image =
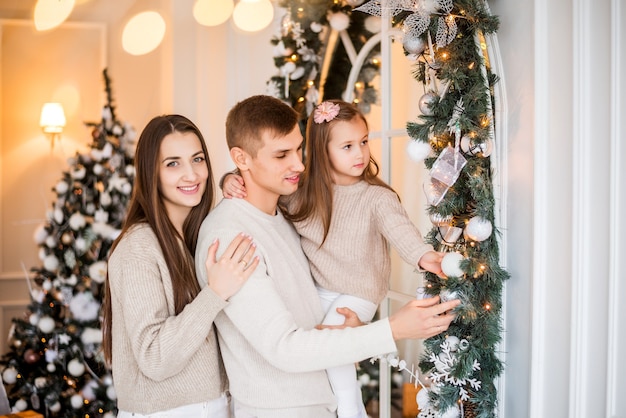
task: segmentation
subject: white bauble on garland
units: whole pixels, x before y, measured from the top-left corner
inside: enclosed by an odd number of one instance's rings
[[[446,411],[440,415],[440,418],[459,418],[460,416],[460,410],[458,406],[454,406],[449,408]]]
[[[453,335],[450,335],[446,337],[446,342],[447,342],[450,349],[450,350],[454,352],[458,350],[459,346],[460,340],[459,338]]]
[[[418,162],[422,161],[430,155],[432,149],[429,143],[417,140],[410,140],[407,145],[406,150],[408,157],[413,161]]]
[[[406,51],[410,54],[419,55],[423,53],[426,48],[427,44],[425,40],[421,37],[409,36],[405,36],[403,39],[403,46]]]
[[[458,295],[456,291],[451,291],[447,289],[443,289],[439,294],[441,302],[445,303],[449,301],[458,299]]]
[[[429,392],[426,388],[421,388],[418,392],[416,396],[416,402],[420,410],[424,410],[429,408],[430,407],[430,403]]]
[[[431,116],[434,114],[433,105],[437,103],[439,99],[437,95],[433,92],[427,92],[420,98],[418,102],[418,106],[420,110],[423,115]]]
[[[454,252],[450,252],[445,254],[441,262],[441,267],[444,274],[449,277],[459,277],[463,276],[464,272],[460,267],[460,262],[465,258],[459,253]]]
[[[483,241],[490,237],[493,229],[491,222],[479,216],[475,216],[469,220],[465,228],[464,234],[470,239],[474,241]]]

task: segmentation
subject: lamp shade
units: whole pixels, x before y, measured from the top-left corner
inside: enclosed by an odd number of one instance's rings
[[[40,125],[42,129],[45,133],[61,133],[66,123],[66,119],[64,113],[63,106],[59,103],[45,103],[42,108],[40,120]]]

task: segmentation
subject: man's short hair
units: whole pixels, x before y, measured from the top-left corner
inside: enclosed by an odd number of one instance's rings
[[[282,101],[274,97],[265,95],[255,95],[241,101],[234,106],[228,114],[226,121],[226,138],[229,149],[239,147],[255,158],[257,153],[263,145],[263,135],[268,132],[272,137],[285,136],[293,131],[298,123],[298,113],[291,107]]]

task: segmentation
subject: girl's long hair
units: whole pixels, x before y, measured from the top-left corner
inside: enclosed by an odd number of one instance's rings
[[[305,164],[305,169],[301,177],[299,188],[288,200],[288,207],[283,207],[286,218],[294,222],[299,222],[312,217],[319,218],[324,226],[322,245],[328,234],[332,216],[333,202],[332,198],[333,188],[332,170],[328,152],[328,145],[332,137],[333,126],[338,122],[351,121],[355,118],[360,118],[369,131],[368,123],[364,116],[355,105],[341,100],[329,100],[327,101],[339,105],[340,109],[336,117],[329,122],[314,123],[314,112],[309,116],[306,129]],[[393,191],[393,189],[378,177],[379,166],[370,154],[370,161],[360,178],[370,184],[384,187]]]
[[[122,232],[111,247],[111,254],[119,242],[133,226],[142,223],[147,223],[155,234],[160,246],[171,277],[176,314],[180,313],[186,305],[194,299],[200,290],[195,271],[194,258],[200,226],[213,204],[214,184],[209,157],[204,139],[200,131],[193,122],[181,115],[166,115],[153,118],[145,127],[138,140],[135,158],[136,175],[132,194]],[[159,185],[159,156],[161,144],[164,138],[175,132],[186,133],[191,132],[199,138],[208,168],[208,177],[205,191],[200,203],[191,209],[183,224],[183,238],[179,234],[167,215]],[[103,349],[106,361],[110,364],[112,356],[112,313],[111,294],[108,275],[105,286],[105,295],[103,303]],[[184,246],[180,246],[180,240],[184,242]]]

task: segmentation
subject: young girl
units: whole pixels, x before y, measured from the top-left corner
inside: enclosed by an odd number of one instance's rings
[[[180,115],[157,116],[149,122],[139,138],[135,158],[137,176],[123,231],[114,244],[108,262],[108,273],[103,311],[103,345],[105,357],[111,366],[118,401],[119,417],[182,417],[229,418],[229,410],[213,319],[250,276],[259,261],[253,258],[254,248],[249,237],[240,236],[233,240],[219,261],[215,260],[218,243],[214,242],[208,249],[207,269],[208,285],[201,291],[196,277],[193,257],[196,247],[198,231],[213,202],[213,183],[207,150],[200,131],[191,121]]]
[[[420,233],[410,220],[397,195],[391,188],[377,177],[379,167],[371,157],[368,142],[368,126],[365,118],[353,104],[331,99],[318,105],[308,120],[306,135],[305,168],[298,191],[281,201],[286,218],[292,221],[301,237],[301,245],[308,259],[326,315],[323,325],[339,325],[346,319],[336,312],[337,308],[348,307],[357,313],[361,321],[367,322],[371,320],[389,288],[390,262],[388,243],[392,244],[404,260],[419,269],[441,274],[441,254],[424,242]],[[354,364],[328,369],[328,376],[338,401],[338,414],[339,418],[366,417]],[[240,176],[225,177],[223,188],[225,197],[245,197],[245,186]]]

